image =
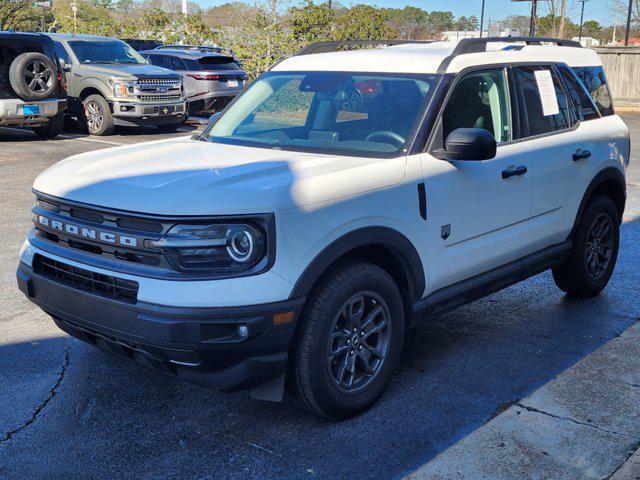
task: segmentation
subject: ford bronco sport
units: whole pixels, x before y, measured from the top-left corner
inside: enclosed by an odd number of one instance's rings
[[[47,37],[40,34],[12,32],[0,32],[0,126],[31,127],[38,137],[49,138],[57,136],[63,128],[63,112],[67,106],[66,93],[66,86],[62,77],[59,64],[52,41]]]
[[[332,44],[315,45],[278,64],[251,84],[198,138],[173,139],[81,154],[64,160],[41,174],[35,181],[34,227],[21,251],[17,276],[20,289],[65,331],[96,346],[190,381],[228,391],[249,388],[255,397],[278,399],[286,386],[301,405],[326,418],[346,418],[366,409],[381,395],[397,364],[407,330],[442,313],[551,268],[558,288],[573,297],[593,297],[606,287],[616,263],[630,145],[627,127],[614,112],[601,63],[596,52],[564,40],[525,38],[487,38],[448,43],[389,42],[386,48],[330,52]]]
[[[68,86],[69,104],[69,114],[76,115],[83,126],[91,135],[109,135],[116,125],[129,126],[145,125],[158,127],[162,131],[168,132],[179,128],[186,119],[186,107],[181,76],[170,70],[150,65],[130,46],[118,39],[91,35],[48,34],[54,41],[56,51],[62,64]]]

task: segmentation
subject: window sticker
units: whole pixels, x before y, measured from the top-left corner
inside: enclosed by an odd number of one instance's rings
[[[550,70],[537,70],[534,72],[542,105],[543,115],[548,116],[557,115],[559,112],[559,107],[552,77]]]

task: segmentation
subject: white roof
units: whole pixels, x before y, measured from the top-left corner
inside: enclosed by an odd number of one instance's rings
[[[438,70],[444,59],[452,54],[458,42],[435,42],[428,44],[406,44],[374,49],[324,53],[294,56],[284,60],[273,68],[274,71],[334,71],[412,73],[443,73]],[[571,66],[601,66],[602,64],[596,52],[592,49],[550,45],[529,45],[506,43],[489,43],[486,52],[463,54],[453,57],[446,69],[445,73],[455,73],[471,66],[492,64],[526,62],[546,62],[565,63]],[[503,49],[517,45],[517,49]]]

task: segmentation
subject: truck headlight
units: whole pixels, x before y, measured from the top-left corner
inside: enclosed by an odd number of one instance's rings
[[[266,232],[259,224],[245,223],[219,223],[204,225],[176,225],[171,228],[164,237],[157,240],[145,240],[146,248],[160,249],[173,267],[177,270],[187,272],[203,272],[235,274],[253,269],[267,263],[267,243]]]
[[[131,82],[116,80],[111,81],[113,92],[115,97],[126,97],[131,96],[135,94],[135,88],[136,82]]]

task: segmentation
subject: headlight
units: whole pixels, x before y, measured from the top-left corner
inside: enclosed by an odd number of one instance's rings
[[[169,230],[165,236],[158,240],[146,240],[146,247],[161,250],[171,264],[176,270],[188,272],[214,272],[237,273],[251,269],[262,263],[266,263],[267,249],[267,243],[266,234],[260,226],[247,223],[206,224],[204,225],[176,225]]]
[[[136,82],[131,82],[115,80],[111,80],[114,96],[119,97],[126,97],[135,94],[135,88]]]

